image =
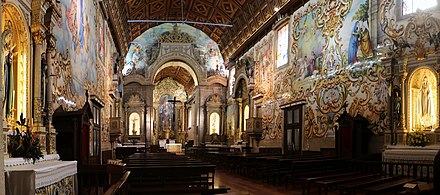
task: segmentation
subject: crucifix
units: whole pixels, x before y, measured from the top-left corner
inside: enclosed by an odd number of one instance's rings
[[[167,101],[173,104],[173,112],[172,125],[172,129],[171,129],[174,133],[175,131],[175,123],[176,109],[175,107],[176,103],[180,102],[182,101],[176,100],[176,99],[175,95],[173,100],[169,100]]]

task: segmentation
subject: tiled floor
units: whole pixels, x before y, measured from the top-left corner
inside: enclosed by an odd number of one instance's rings
[[[302,194],[302,187],[298,185],[294,191],[291,185],[288,190],[283,186],[277,186],[272,184],[268,184],[258,180],[250,179],[245,177],[220,170],[217,169],[215,175],[215,185],[218,186],[226,185],[231,188],[228,192],[228,194],[237,195],[288,195],[286,194],[293,195],[298,195]],[[318,194],[317,189],[312,189],[311,194]],[[332,192],[328,194],[330,195],[339,194],[336,192]]]

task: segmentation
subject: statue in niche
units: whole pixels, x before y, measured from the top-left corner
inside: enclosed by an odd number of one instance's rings
[[[427,76],[424,76],[419,90],[417,96],[417,112],[419,115],[419,121],[421,126],[426,129],[430,129],[431,128],[435,125],[436,121],[435,111],[434,104],[434,100],[432,94],[432,90],[428,79]]]
[[[6,29],[2,34],[2,39],[1,39],[3,47],[4,67],[3,74],[4,78],[3,82],[4,94],[2,94],[4,98],[3,101],[3,111],[5,118],[9,116],[11,111],[13,107],[14,97],[13,92],[14,94],[13,61],[13,51],[15,47],[13,43],[13,33],[10,29]]]

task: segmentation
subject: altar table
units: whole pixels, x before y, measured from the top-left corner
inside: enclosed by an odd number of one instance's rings
[[[77,183],[76,179],[77,169],[77,161],[60,161],[55,160],[51,161],[38,162],[35,164],[30,164],[6,167],[5,166],[6,189],[6,193],[11,195],[18,194],[22,195],[29,194],[77,194]]]

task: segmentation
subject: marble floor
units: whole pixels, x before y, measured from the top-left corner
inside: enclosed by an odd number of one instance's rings
[[[283,186],[278,186],[271,184],[266,183],[258,180],[252,179],[235,174],[230,173],[223,170],[218,170],[217,168],[215,175],[215,180],[214,182],[216,186],[223,186],[225,185],[231,188],[227,194],[236,195],[293,195],[298,195],[302,194],[302,187],[298,185],[294,191],[291,185],[288,190]],[[318,189],[312,189],[310,194],[318,194]],[[335,191],[328,194],[331,195],[340,194]]]

